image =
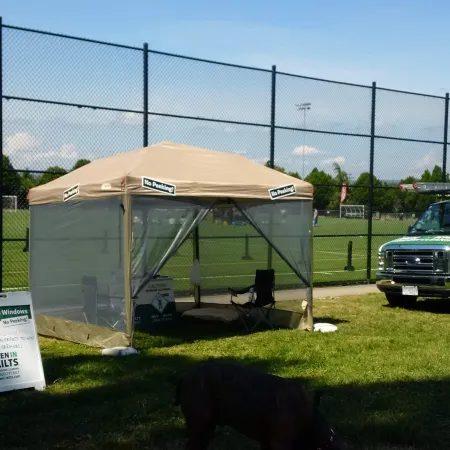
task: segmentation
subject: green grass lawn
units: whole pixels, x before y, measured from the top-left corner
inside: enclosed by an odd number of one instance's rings
[[[255,269],[267,267],[268,249],[267,244],[251,226],[226,226],[206,221],[200,225],[200,235],[201,241],[200,252],[203,286],[205,290],[211,290],[249,285],[253,281]],[[355,219],[321,218],[318,227],[314,228],[314,282],[318,284],[348,282],[366,279],[367,255],[367,221]],[[20,210],[16,212],[5,212],[4,217],[4,237],[8,239],[20,239],[16,241],[3,241],[3,284],[6,289],[28,288],[28,253],[24,252],[25,242],[19,241],[25,238],[29,215],[27,211]],[[160,273],[174,277],[176,291],[190,292],[189,270],[192,263],[192,240],[188,240],[179,251],[177,256],[171,259]],[[374,236],[372,244],[372,277],[375,276],[377,264],[377,251],[380,245],[397,235],[404,233],[411,222],[405,221],[387,221],[373,220],[373,230],[375,234],[383,234],[389,236]],[[289,267],[274,252],[273,265],[277,274],[277,287],[298,287],[298,280]],[[354,272],[343,271],[347,261],[347,249],[350,239],[353,243],[353,260]],[[251,260],[241,259],[245,254],[245,235],[249,235],[249,252]],[[117,242],[109,241],[108,246],[115,246]],[[218,235],[227,239],[215,239]],[[355,236],[341,236],[346,234]]]
[[[124,358],[102,357],[99,350],[65,342],[41,338],[40,342],[48,388],[43,392],[16,392],[0,396],[1,446],[6,449],[139,449],[172,450],[184,448],[184,421],[179,409],[173,406],[174,385],[180,372],[192,364],[208,358],[224,358],[236,360],[282,376],[304,378],[324,391],[323,410],[353,450],[450,449],[450,351],[448,336],[450,321],[450,305],[442,302],[419,302],[416,311],[388,308],[382,295],[375,295],[315,301],[315,320],[334,322],[338,327],[338,332],[326,334],[287,330],[261,331],[247,336],[235,327],[182,321],[174,326],[156,331],[151,335],[139,334],[136,346],[142,353]],[[239,449],[257,449],[252,443],[228,429],[217,430],[211,449],[220,450]]]

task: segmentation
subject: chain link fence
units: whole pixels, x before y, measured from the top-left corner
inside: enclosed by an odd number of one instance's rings
[[[400,181],[446,181],[448,112],[449,98],[396,91],[377,87],[323,80],[279,72],[275,67],[263,69],[216,62],[155,51],[146,45],[134,47],[95,41],[1,24],[1,73],[2,165],[0,185],[2,189],[2,265],[0,288],[4,290],[28,288],[28,249],[29,215],[26,194],[31,187],[45,183],[90,161],[165,140],[236,153],[314,183],[318,218],[314,228],[314,281],[316,285],[367,282],[375,279],[377,249],[383,243],[404,233],[431,200],[401,192],[397,187]],[[199,249],[206,292],[252,283],[255,269],[273,265],[277,272],[277,287],[295,287],[299,281],[281,259],[271,253],[266,243],[236,211],[211,211],[199,230]],[[163,270],[174,278],[177,292],[190,292],[189,271],[195,250],[191,239],[186,241]],[[347,185],[347,197],[341,203],[342,185]],[[103,246],[108,247],[108,236]]]

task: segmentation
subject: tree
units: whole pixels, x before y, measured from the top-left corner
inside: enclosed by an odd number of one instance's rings
[[[347,172],[343,170],[339,164],[335,162],[334,164],[333,162],[333,171],[335,176],[334,178],[336,182],[340,185],[345,184],[349,185],[350,183],[350,178]]]
[[[24,190],[27,194],[29,190],[35,186],[36,186],[37,180],[30,172],[23,172],[21,178],[21,185],[23,190]]]
[[[305,179],[314,186],[314,202],[315,208],[323,210],[328,208],[331,201],[334,193],[335,193],[334,182],[333,178],[325,172],[314,168],[308,175]]]
[[[73,171],[81,167],[90,163],[91,161],[87,159],[79,159],[74,165],[71,170],[72,171]]]
[[[18,195],[20,190],[21,184],[21,179],[20,175],[14,168],[8,156],[4,155],[2,156],[3,168],[2,172],[3,182],[3,188],[2,195]]]
[[[334,182],[336,185],[333,195],[332,199],[329,206],[332,209],[339,209],[341,193],[340,188],[343,184],[350,185],[350,178],[347,172],[343,170],[339,164],[335,162],[334,164],[333,162]]]
[[[421,182],[442,182],[443,180],[443,172],[441,167],[437,165],[435,165],[431,173],[428,169],[425,170],[420,179]],[[446,177],[446,182],[450,181],[449,174],[447,174]]]
[[[47,171],[41,175],[37,180],[36,186],[37,185],[42,185],[54,180],[67,173],[68,172],[64,169],[60,167],[56,166],[52,166],[45,170]]]
[[[301,179],[301,177],[297,171],[293,172],[286,171],[286,169],[280,166],[278,166],[274,165],[273,169],[278,171],[282,173],[284,173],[288,175],[296,178]],[[266,167],[270,167],[270,161],[267,161],[265,165]]]
[[[363,205],[367,206],[369,202],[369,186],[370,176],[369,172],[363,172],[355,182],[349,191],[349,198],[348,203],[358,205]],[[374,190],[373,191],[373,210],[384,210],[385,206],[384,199],[386,189],[382,189],[386,185],[374,176],[373,181]]]

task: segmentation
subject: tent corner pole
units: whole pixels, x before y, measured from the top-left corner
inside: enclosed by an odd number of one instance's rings
[[[127,193],[125,193],[122,198],[123,212],[123,246],[124,252],[123,256],[124,266],[124,289],[126,313],[126,327],[127,335],[130,336],[130,344],[133,348],[134,342],[134,326],[133,321],[134,315],[133,300],[131,296],[132,292],[131,279],[131,259],[132,237],[132,225],[131,196]]]

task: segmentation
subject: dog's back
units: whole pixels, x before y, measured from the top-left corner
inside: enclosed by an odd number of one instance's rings
[[[237,364],[227,363],[207,362],[196,367],[183,377],[177,387],[176,403],[180,405],[186,420],[190,441],[195,443],[190,448],[204,448],[216,425],[226,425],[262,443],[277,442],[292,442],[301,441],[312,428],[313,414],[313,407],[299,384],[292,380],[288,380]]]

